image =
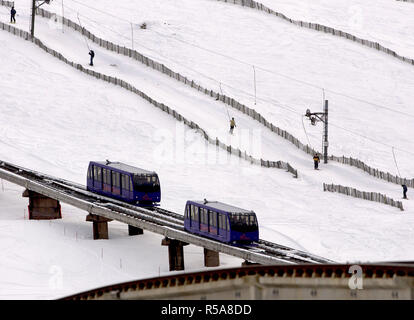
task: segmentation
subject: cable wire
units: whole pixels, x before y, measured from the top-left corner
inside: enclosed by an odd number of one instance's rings
[[[256,67],[256,68],[265,72],[279,76],[316,89],[325,91],[335,95],[341,96],[346,98],[379,108],[410,117],[414,118],[414,114],[409,113],[391,108],[380,104],[371,102],[361,98],[352,96],[343,92],[339,92],[334,90],[326,89],[322,87],[306,81],[292,77],[282,73],[278,72],[235,58],[210,49],[200,46],[182,39],[171,37],[171,35],[165,35],[153,30],[150,31],[157,34],[162,37],[166,38],[170,41],[172,39],[183,43],[220,56],[251,67]],[[87,5],[76,0],[69,0],[80,5],[114,18],[121,21],[126,21],[129,23],[133,23],[125,19],[88,5]],[[145,48],[149,50],[151,49]]]
[[[363,99],[325,88],[319,86],[269,69],[259,66],[250,63],[215,51],[178,38],[173,38],[152,30],[152,32],[162,37],[175,40],[203,50],[251,67],[255,67],[262,71],[277,75],[282,77],[317,89],[322,90],[324,95],[328,92],[370,105],[375,107],[384,109],[410,117],[414,117],[414,115],[397,110],[381,105]],[[210,77],[194,69],[177,62],[170,58],[164,56],[157,51],[157,55],[164,57],[164,58],[192,71],[220,84],[220,89],[222,84],[236,91],[241,92],[247,96],[253,98],[255,96],[241,89],[235,88],[220,81]],[[283,104],[270,98],[258,98],[259,101],[263,101],[282,108],[293,113],[303,115],[296,111],[294,107],[292,107],[287,104]],[[334,124],[330,121],[330,125],[350,133],[354,135],[362,137],[375,143],[394,148],[395,147],[371,138]],[[121,18],[98,9],[79,2],[75,0],[70,0],[73,2],[99,12],[120,20]],[[107,29],[129,40],[129,38],[110,28],[103,26]],[[404,149],[396,148],[397,150],[414,155],[414,153]],[[102,28],[103,25],[87,17],[87,19],[97,24]],[[150,51],[156,51],[140,44],[139,45]],[[69,8],[65,5],[67,9],[74,11],[74,9]],[[308,142],[310,143],[308,136],[307,135]],[[302,119],[302,125],[303,123],[303,117]]]

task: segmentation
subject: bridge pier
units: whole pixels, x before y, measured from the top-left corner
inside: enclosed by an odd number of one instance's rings
[[[166,237],[162,240],[161,244],[164,246],[168,245],[169,261],[169,270],[172,271],[177,271],[184,270],[184,251],[183,247],[189,244],[178,240],[172,239],[170,239]]]
[[[36,192],[26,189],[21,196],[29,198],[29,204],[28,208],[29,214],[29,220],[43,220],[60,219],[62,218],[61,213],[61,207],[59,201],[45,196]]]
[[[128,233],[130,236],[139,235],[143,234],[144,232],[144,230],[140,228],[129,225],[128,226]]]
[[[204,263],[205,267],[216,267],[220,265],[219,256],[219,252],[218,252],[204,248]]]
[[[92,214],[88,214],[86,217],[86,221],[93,222],[93,236],[94,240],[99,239],[108,239],[108,222],[112,221],[113,220],[109,219],[96,215]]]

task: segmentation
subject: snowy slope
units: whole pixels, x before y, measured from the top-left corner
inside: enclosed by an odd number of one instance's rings
[[[99,58],[95,63],[94,70],[128,81],[148,94],[153,98],[168,105],[205,128],[210,135],[219,137],[221,140],[254,154],[258,158],[289,161],[293,166],[298,168],[300,173],[305,172],[311,174],[318,187],[324,182],[331,181],[345,185],[356,185],[364,189],[372,187],[373,180],[379,191],[385,186],[386,190],[395,189],[394,185],[388,186],[383,182],[368,176],[360,171],[346,166],[335,164],[327,168],[327,172],[315,174],[312,169],[312,163],[307,155],[297,150],[293,145],[266,129],[256,122],[244,115],[238,117],[238,127],[243,128],[237,130],[235,136],[229,136],[226,124],[228,120],[226,113],[226,107],[212,98],[201,94],[168,77],[156,72],[145,66],[125,57],[98,47],[95,52]],[[37,29],[43,42],[56,49],[75,62],[82,62],[84,54],[79,49],[83,44],[82,35],[69,29],[64,33],[49,27],[49,20],[43,19],[38,19]]]
[[[186,199],[216,199],[254,210],[258,215],[261,238],[305,250],[338,261],[413,260],[413,208],[409,202],[404,202],[404,213],[388,206],[322,192],[322,182],[341,183],[369,191],[379,191],[397,199],[401,197],[400,188],[363,174],[359,170],[333,163],[316,172],[312,169],[312,160],[278,137],[261,128],[254,122],[237,114],[239,129],[232,144],[242,143],[269,158],[292,161],[292,165],[298,168],[300,176],[297,180],[281,170],[255,167],[206,145],[200,135],[177,124],[173,119],[127,91],[86,76],[68,67],[31,44],[4,32],[0,32],[0,58],[3,76],[0,81],[1,107],[0,159],[84,184],[88,160],[118,160],[157,171],[161,179],[163,194],[162,206],[182,213]],[[84,221],[85,214],[67,206],[63,208],[64,220],[49,222],[24,221],[27,199],[20,199],[21,189],[6,183],[0,194],[0,236],[8,250],[2,252],[0,280],[1,296],[7,299],[13,291],[14,297],[51,298],[119,281],[152,276],[168,272],[166,249],[160,245],[161,237],[147,233],[142,237],[128,237],[125,225],[110,222],[110,241],[92,241],[91,225]],[[128,80],[151,96],[175,108],[205,128],[226,139],[226,110],[224,106],[126,58],[96,48],[96,70]],[[79,34],[67,30],[63,33],[47,20],[38,18],[37,31],[40,39],[74,61],[88,63],[86,46]],[[202,248],[185,247],[187,270],[202,269]],[[61,290],[54,290],[54,276],[63,270],[64,285]],[[237,266],[241,260],[221,255],[222,266]],[[246,132],[253,135],[258,132],[260,147],[246,143]],[[361,151],[376,160],[377,151],[368,143]],[[378,116],[376,126],[383,129],[392,120]],[[28,15],[20,14],[18,27],[27,29]],[[390,129],[382,138],[387,141],[400,133]],[[398,118],[402,132],[410,132],[409,125]],[[169,45],[162,43],[162,49],[176,55]],[[293,124],[286,118],[285,123],[293,126],[288,130],[296,135]],[[400,158],[404,171],[412,167]],[[361,126],[368,113],[361,112]],[[70,260],[67,253],[61,246],[70,247]],[[344,135],[342,145],[351,145]],[[49,238],[54,249],[46,249]],[[151,251],[151,259],[141,259]],[[212,69],[218,60],[210,60]],[[100,255],[104,247],[104,260]],[[389,162],[378,160],[385,165]]]
[[[411,31],[414,27],[414,22],[412,18],[414,14],[414,6],[412,3],[393,0],[363,0],[365,1],[353,0],[344,1],[336,0],[260,0],[259,2],[276,11],[281,12],[293,19],[317,23],[336,28],[362,38],[377,42],[407,57],[414,58],[414,36]]]
[[[281,128],[286,129],[306,143],[307,137],[302,125],[302,116],[308,107],[313,111],[322,111],[323,87],[330,102],[330,150],[332,154],[356,157],[370,165],[398,175],[392,153],[394,146],[401,175],[410,178],[414,176],[414,170],[411,162],[413,143],[409,140],[413,133],[414,111],[412,107],[414,80],[414,68],[391,57],[343,39],[294,26],[270,15],[247,8],[209,0],[181,1],[179,6],[172,0],[141,1],[139,6],[129,1],[120,0],[115,7],[110,1],[102,0],[98,10],[94,1],[64,1],[64,15],[77,22],[79,12],[82,25],[98,35],[112,41],[131,47],[131,21],[134,34],[134,48],[212,89],[223,92],[256,109]],[[321,125],[306,129],[313,147],[321,149]],[[28,25],[28,11],[24,6],[27,2],[20,0],[23,27]],[[46,8],[62,14],[61,1],[56,1]],[[254,90],[253,65],[255,66],[257,86],[257,105],[254,105]],[[403,19],[406,11],[394,9],[391,15]],[[144,21],[149,26],[145,30],[138,28]],[[222,122],[228,121],[223,109]],[[86,46],[78,54],[86,55]]]

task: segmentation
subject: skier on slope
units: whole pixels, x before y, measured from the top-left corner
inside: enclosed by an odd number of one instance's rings
[[[317,153],[316,152],[313,158],[314,162],[314,169],[317,170],[318,168],[318,164],[320,161],[320,159]]]
[[[15,14],[16,16],[16,10],[14,9],[14,5],[11,9],[10,15],[11,13],[10,23],[16,23]]]
[[[407,199],[407,194],[406,196],[407,192],[407,186],[404,184],[402,184],[403,190],[403,199]]]
[[[230,121],[230,133],[233,134],[234,127],[236,127],[236,122],[235,124],[234,116]]]
[[[89,54],[90,56],[90,66],[93,66],[93,61],[95,54],[93,50],[90,50]]]

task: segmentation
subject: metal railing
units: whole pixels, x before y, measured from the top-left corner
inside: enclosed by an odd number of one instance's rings
[[[314,255],[263,240],[259,241],[263,248],[259,250],[255,247],[236,247],[189,233],[183,230],[183,220],[172,219],[171,216],[163,217],[155,211],[130,205],[86,191],[78,185],[62,179],[57,178],[8,163],[0,161],[0,178],[30,190],[80,209],[92,214],[125,223],[129,225],[162,235],[166,237],[199,246],[214,251],[223,253],[246,260],[264,264],[287,263],[291,264],[298,263],[329,263],[333,261]],[[77,187],[80,192],[76,192]]]

